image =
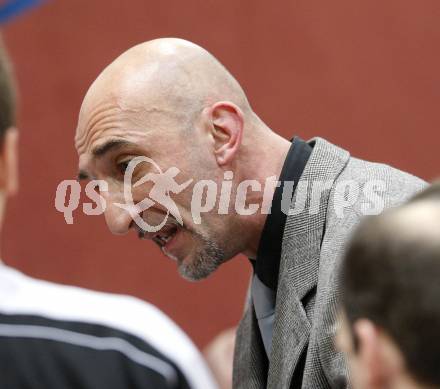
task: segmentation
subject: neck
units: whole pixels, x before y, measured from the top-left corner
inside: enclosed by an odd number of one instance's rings
[[[241,216],[244,218],[243,223],[248,233],[245,250],[242,253],[252,259],[256,259],[259,243],[264,225],[267,218],[267,214],[261,212],[262,208],[267,202],[271,203],[273,197],[273,193],[276,188],[269,184],[265,194],[265,187],[267,183],[278,181],[287,155],[291,145],[291,142],[280,136],[262,124],[265,127],[252,131],[252,140],[247,139],[248,144],[245,144],[245,154],[242,162],[247,173],[243,175],[242,180],[257,180],[261,186],[261,191],[257,192],[248,191],[247,202],[253,204],[259,204],[258,210],[254,215],[246,216]],[[267,180],[272,177],[276,178],[273,180]]]

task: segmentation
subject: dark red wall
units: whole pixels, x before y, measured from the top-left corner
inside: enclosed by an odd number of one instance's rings
[[[76,176],[76,156],[72,141],[79,107],[85,91],[104,66],[131,45],[157,37],[176,36],[192,40],[208,49],[226,65],[243,85],[257,113],[275,130],[288,137],[297,134],[307,138],[318,134],[349,149],[356,156],[389,163],[430,180],[439,173],[440,109],[440,4],[438,0],[292,0],[288,1],[232,0],[219,1],[209,0],[142,1],[138,0],[54,0],[8,24],[3,32],[15,63],[21,91],[21,193],[10,204],[3,242],[3,256],[7,262],[33,275],[54,281],[72,283],[102,290],[133,294],[156,304],[172,317],[202,346],[220,329],[235,323],[239,319],[250,267],[243,258],[230,262],[209,280],[198,284],[187,283],[178,277],[173,263],[162,256],[151,243],[139,242],[134,236],[118,237],[109,235],[103,217],[85,217],[77,210],[73,225],[67,225],[54,206],[55,190],[59,181]]]

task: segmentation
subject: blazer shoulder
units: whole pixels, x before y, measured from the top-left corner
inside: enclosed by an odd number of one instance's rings
[[[350,157],[347,164],[336,181],[336,185],[351,181],[356,183],[363,187],[368,186],[373,186],[382,188],[384,198],[389,206],[397,205],[423,189],[429,184],[426,181],[416,176],[398,169],[389,165],[381,163],[367,161],[354,157]]]

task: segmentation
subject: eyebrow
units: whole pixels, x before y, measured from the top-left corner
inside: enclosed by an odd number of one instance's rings
[[[118,139],[114,139],[106,142],[94,148],[90,153],[96,158],[102,158],[106,154],[111,151],[113,151],[129,145],[134,145],[134,143],[124,140]],[[80,181],[89,179],[89,174],[84,170],[80,170],[77,177],[77,180]]]
[[[125,140],[117,139],[113,139],[115,140],[110,140],[105,143],[94,148],[91,153],[96,158],[101,158],[107,153],[110,151],[121,148],[128,145],[132,145],[134,144]]]

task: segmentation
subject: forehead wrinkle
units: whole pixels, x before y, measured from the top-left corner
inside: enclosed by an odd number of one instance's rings
[[[110,132],[113,130],[118,130],[119,126],[117,122],[112,122],[107,125],[100,128],[98,130],[89,132],[85,143],[85,148],[86,150],[90,150],[95,142],[99,139],[102,138],[103,134],[106,133]],[[107,135],[110,137],[111,135],[112,134]]]
[[[111,106],[107,107],[104,107],[100,109],[97,110],[91,114],[89,119],[87,122],[85,127],[86,131],[91,129],[104,118],[108,116],[114,116],[119,109],[119,107]]]
[[[97,123],[93,128],[86,132],[86,136],[81,144],[77,144],[78,151],[82,153],[81,149],[87,150],[97,137],[100,137],[104,133],[109,131],[113,129],[116,129],[121,126],[122,122],[121,120],[115,120],[112,118],[107,118],[100,123]]]
[[[114,115],[104,116],[95,122],[92,127],[87,130],[85,140],[86,147],[95,133],[101,133],[109,130],[113,128],[118,128],[122,123],[122,119],[116,114],[112,114]]]
[[[127,129],[111,127],[107,131],[115,130],[110,134],[109,133],[107,141],[124,141],[128,143],[132,143],[134,145],[139,145],[139,137],[141,130],[137,129]],[[97,139],[103,137],[101,132],[94,135],[90,142],[90,150],[100,146]],[[103,145],[107,142],[102,142]]]
[[[87,141],[88,135],[93,129],[96,125],[98,123],[103,119],[116,116],[116,112],[115,112],[118,108],[113,105],[106,105],[108,106],[98,108],[93,112],[91,114],[84,127],[84,131],[80,132],[78,130],[76,142],[79,147],[83,146]]]
[[[131,121],[126,113],[131,112],[137,112],[137,110],[121,109],[114,107],[106,110],[101,110],[95,114],[94,120],[89,120],[89,127],[84,132],[83,137],[80,142],[77,142],[77,149],[83,148],[88,149],[91,143],[93,143],[97,136],[101,136],[103,133],[113,129],[116,130],[119,128],[123,128],[126,122],[130,122]]]
[[[88,132],[87,139],[88,143],[94,143],[91,139],[95,138],[94,134],[101,136],[105,132],[113,130],[119,135],[119,132],[122,138],[131,135],[135,133],[139,136],[139,130],[143,130],[145,127],[144,118],[137,118],[137,113],[141,110],[125,108],[109,116],[104,116],[95,122]],[[97,130],[94,128],[100,128]]]
[[[116,102],[112,104],[107,104],[103,106],[98,106],[91,114],[85,126],[86,132],[91,132],[95,126],[108,122],[105,119],[107,118],[110,120],[116,116],[121,116],[121,119],[128,120],[132,120],[134,116],[139,113],[143,109],[141,107],[137,107],[129,106],[124,99],[116,98]],[[102,123],[101,121],[104,119]]]
[[[78,126],[78,130],[81,127],[88,128],[90,124],[90,121],[92,121],[94,117],[95,117],[104,111],[112,108],[116,108],[114,104],[110,103],[102,104],[98,104],[95,108],[88,110],[91,112],[85,113],[86,109],[84,105],[85,104],[84,102],[82,108],[81,106],[80,115]],[[85,121],[83,117],[87,117],[88,116],[87,120]],[[85,124],[81,124],[81,122],[85,122]]]
[[[93,123],[93,128],[88,129],[88,130],[81,146],[85,151],[90,150],[97,141],[104,136],[104,133],[110,133],[105,135],[107,138],[112,137],[119,137],[122,139],[129,137],[133,137],[135,140],[139,138],[139,133],[145,131],[145,126],[142,126],[138,120],[134,120],[134,115],[127,115],[127,113],[138,112],[138,110],[123,110],[125,111],[116,113],[109,116],[102,116]],[[84,151],[79,150],[80,153]],[[135,134],[137,138],[134,138]]]

